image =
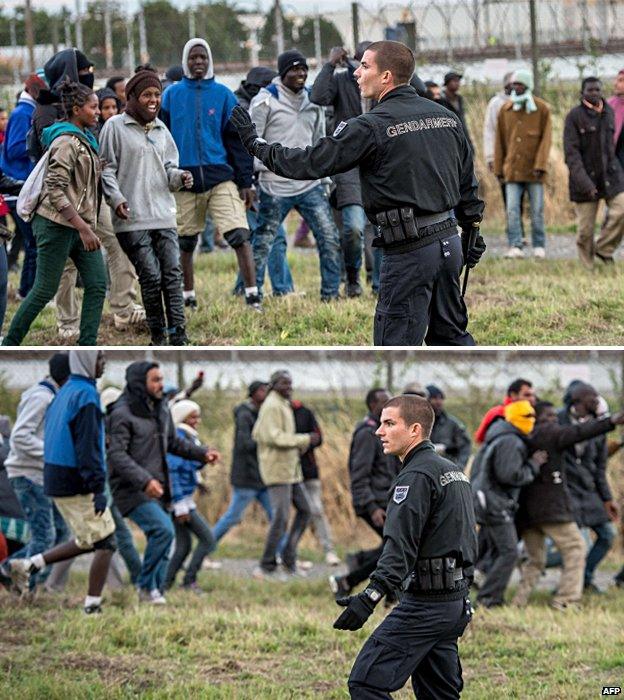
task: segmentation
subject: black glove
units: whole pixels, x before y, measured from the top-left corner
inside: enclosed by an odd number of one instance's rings
[[[468,268],[473,268],[477,265],[486,249],[486,244],[480,233],[477,233],[473,246],[468,249],[466,257],[466,263]]]
[[[364,591],[356,595],[340,598],[336,600],[337,604],[346,608],[335,621],[333,625],[334,629],[341,629],[354,631],[360,629],[374,611],[376,602],[371,599],[367,593]]]
[[[233,126],[237,129],[242,143],[245,148],[250,154],[255,156],[257,152],[257,146],[265,141],[259,139],[255,125],[252,121],[250,116],[246,109],[237,104],[233,109],[230,120]]]
[[[94,511],[96,516],[103,514],[106,509],[107,505],[107,498],[104,492],[93,494]]]

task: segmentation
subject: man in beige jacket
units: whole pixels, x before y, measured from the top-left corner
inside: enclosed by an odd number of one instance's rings
[[[299,457],[301,452],[320,443],[318,434],[296,433],[295,419],[290,402],[292,394],[292,377],[286,370],[280,370],[272,374],[270,381],[270,392],[261,407],[252,434],[257,444],[258,463],[261,477],[268,489],[273,515],[259,567],[254,572],[254,576],[262,578],[274,576],[277,570],[276,556],[278,545],[287,529],[291,501],[295,505],[296,515],[289,532],[287,541],[282,554],[283,565],[288,574],[296,574],[296,552],[298,543],[310,519],[311,510],[305,490],[302,484],[303,478]]]
[[[521,204],[523,192],[527,190],[529,195],[531,218],[533,254],[536,258],[545,258],[544,199],[544,179],[547,171],[551,141],[551,112],[547,103],[532,94],[533,76],[529,70],[516,70],[511,79],[513,89],[509,101],[501,107],[498,118],[494,152],[494,173],[505,186],[508,235],[510,248],[504,257],[524,258],[521,222]]]

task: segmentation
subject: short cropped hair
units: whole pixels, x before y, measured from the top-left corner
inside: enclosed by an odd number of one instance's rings
[[[528,380],[522,378],[518,378],[512,382],[509,386],[507,390],[507,394],[508,396],[515,392],[515,394],[519,393],[523,386],[527,386],[532,389],[533,383]]]
[[[536,402],[535,408],[536,418],[539,418],[543,412],[550,408],[554,408],[554,403],[544,400]]]
[[[434,411],[428,399],[414,395],[402,395],[391,398],[384,406],[384,408],[393,407],[398,407],[400,415],[408,426],[417,423],[421,425],[424,436],[427,440],[430,436],[435,417]]]
[[[581,89],[582,93],[585,89],[586,85],[592,83],[598,83],[602,84],[602,82],[598,77],[594,76],[588,76],[582,80]]]
[[[393,76],[395,84],[408,84],[414,74],[415,66],[415,56],[412,50],[402,42],[385,40],[374,42],[365,49],[375,53],[375,62],[380,72],[389,71]]]
[[[370,411],[371,406],[377,399],[377,394],[381,393],[386,391],[386,389],[381,387],[376,387],[369,390],[366,396],[365,401],[367,407]]]

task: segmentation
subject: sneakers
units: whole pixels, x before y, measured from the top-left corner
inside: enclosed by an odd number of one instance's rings
[[[545,250],[543,247],[535,247],[533,250],[533,254],[534,258],[539,259],[543,259],[546,257]]]
[[[126,313],[122,314],[114,314],[113,318],[115,329],[119,331],[124,331],[128,329],[130,325],[135,325],[143,322],[146,318],[145,309],[139,304],[133,303]]]
[[[202,569],[213,570],[218,570],[222,569],[223,564],[219,561],[208,558],[205,558],[202,565]]]
[[[504,258],[509,259],[515,259],[524,258],[525,256],[524,252],[522,248],[515,246],[511,246],[507,251],[504,256]]]
[[[184,299],[184,306],[190,310],[192,311],[196,311],[198,307],[198,305],[196,297],[192,296],[193,297],[188,297]]]
[[[191,592],[198,596],[204,595],[204,592],[196,581],[194,581],[189,583],[181,585],[181,589],[186,591]]]
[[[174,346],[183,346],[189,344],[189,339],[183,326],[177,328],[170,334],[169,339],[169,345]]]
[[[264,569],[260,566],[256,566],[252,572],[252,577],[257,580],[276,581],[280,582],[284,582],[288,580],[287,576],[282,572],[278,569],[271,571]]]
[[[150,591],[143,589],[139,589],[139,603],[148,603],[154,605],[166,605],[167,602],[163,594],[158,589],[154,589]]]
[[[9,562],[9,574],[12,584],[13,590],[19,595],[25,595],[29,589],[29,579],[34,570],[34,567],[29,559],[15,559]]]
[[[67,328],[59,327],[58,332],[59,338],[68,343],[75,342],[78,338],[80,333],[79,329],[73,328]]]
[[[345,289],[347,298],[351,298],[360,297],[363,292],[362,288],[358,281],[353,283],[347,283]]]
[[[91,604],[93,605],[85,606],[84,609],[84,613],[88,615],[95,614],[101,614],[102,612],[102,608],[100,604]]]
[[[351,593],[352,588],[347,584],[345,576],[339,576],[331,575],[328,579],[329,585],[332,592],[335,598],[338,599],[347,596]]]
[[[333,566],[337,566],[341,563],[340,559],[335,552],[331,551],[326,553],[325,558],[325,563],[330,566],[335,567]]]
[[[256,312],[262,312],[262,306],[260,298],[258,294],[252,294],[245,297],[245,301],[248,308]]]

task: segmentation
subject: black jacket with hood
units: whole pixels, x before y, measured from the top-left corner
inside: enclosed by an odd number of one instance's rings
[[[492,424],[486,434],[484,444],[475,459],[471,474],[471,481],[478,521],[482,524],[493,525],[513,522],[517,508],[521,487],[533,482],[540,468],[530,460],[531,449],[526,436],[514,426],[506,420],[499,420]]]
[[[43,129],[63,117],[63,112],[60,102],[60,97],[54,90],[67,76],[73,82],[80,82],[78,71],[78,58],[84,63],[89,63],[87,58],[78,49],[70,48],[60,51],[48,60],[44,67],[44,72],[49,88],[41,90],[37,99],[37,106],[33,114],[32,130],[27,143],[29,155],[33,161],[39,160],[44,150],[41,139]]]
[[[613,498],[606,476],[608,449],[606,440],[604,436],[599,436],[569,447],[565,450],[564,458],[568,484],[574,507],[574,515],[577,522],[580,526],[594,527],[610,521],[603,503]],[[563,409],[558,413],[559,423],[566,426],[575,425],[569,410]]]
[[[166,400],[153,398],[146,392],[146,373],[158,364],[147,361],[133,362],[126,370],[126,386],[120,398],[109,407],[107,455],[110,485],[115,504],[124,516],[143,503],[150,501],[144,490],[150,480],[157,479],[165,490],[161,500],[164,505],[169,503],[171,496],[166,456],[168,452],[190,460],[204,462],[206,446],[198,446],[177,434]]]

